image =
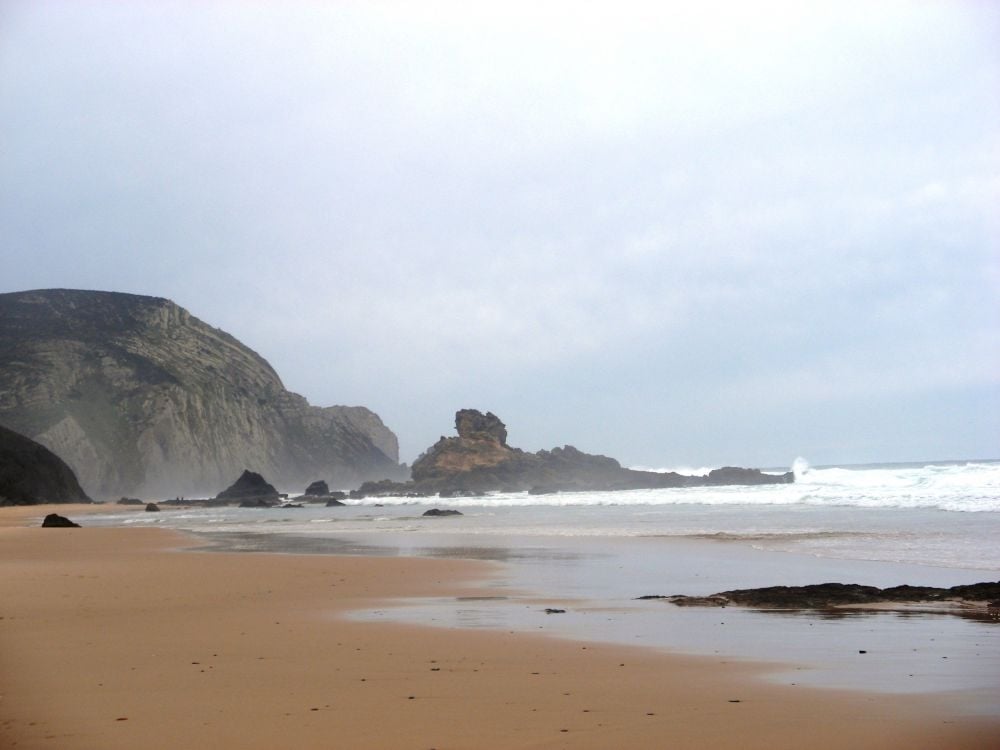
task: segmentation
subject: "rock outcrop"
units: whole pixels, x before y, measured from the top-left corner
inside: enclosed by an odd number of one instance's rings
[[[740,606],[767,609],[822,609],[846,606],[896,603],[901,604],[965,602],[986,603],[1000,599],[1000,582],[984,582],[944,588],[906,585],[883,588],[857,584],[829,583],[800,586],[775,586],[751,589],[725,591],[707,596],[645,596],[640,599],[663,599],[679,606]]]
[[[330,491],[327,482],[323,480],[318,480],[309,484],[304,493],[305,496],[315,496],[320,497],[329,495]]]
[[[44,528],[80,528],[80,525],[65,517],[54,513],[46,515],[41,525]]]
[[[98,498],[188,496],[211,496],[245,466],[254,466],[282,487],[301,486],[319,474],[345,489],[367,479],[405,477],[405,469],[399,466],[397,439],[373,412],[362,407],[313,407],[303,397],[286,390],[277,374],[262,357],[223,331],[213,328],[166,299],[108,292],[65,290],[43,290],[0,295],[0,422],[53,450],[74,469],[86,491]]]
[[[536,494],[564,491],[617,490],[733,484],[789,483],[795,480],[791,472],[781,475],[764,474],[758,470],[729,467],[714,471],[705,476],[683,476],[679,474],[638,471],[625,468],[613,458],[585,453],[571,446],[530,453],[508,446],[506,426],[493,414],[465,408],[456,413],[457,437],[443,437],[414,462],[411,469],[411,481],[405,483],[386,481],[364,483],[352,496],[381,495],[426,495],[435,493],[446,496],[494,491],[527,491]]]
[[[91,503],[90,499],[80,486],[71,468],[61,459],[42,445],[21,434],[0,426],[0,504],[29,505],[48,503]]]
[[[245,469],[238,479],[231,485],[216,496],[216,501],[235,502],[252,507],[277,504],[281,498],[280,493],[258,473]]]

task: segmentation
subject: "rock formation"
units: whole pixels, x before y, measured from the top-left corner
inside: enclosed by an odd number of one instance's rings
[[[855,584],[829,583],[800,586],[779,586],[727,591],[705,596],[674,595],[670,596],[646,595],[639,599],[663,599],[679,606],[728,606],[732,605],[768,609],[821,609],[853,605],[870,605],[892,603],[986,603],[1000,599],[1000,582],[983,582],[945,588],[905,585],[884,588]]]
[[[489,491],[528,491],[534,494],[564,491],[643,489],[728,484],[790,483],[795,479],[791,472],[781,475],[764,474],[758,470],[729,467],[714,471],[706,476],[683,476],[678,474],[638,471],[624,468],[613,458],[585,453],[571,446],[530,453],[508,446],[506,426],[494,415],[464,408],[455,414],[458,437],[442,437],[412,464],[410,483],[388,481],[368,482],[352,494],[355,498],[370,495],[424,495],[436,493],[446,497],[464,493],[473,494]]]
[[[0,295],[0,422],[48,447],[72,466],[85,489],[98,498],[212,495],[245,466],[254,466],[282,486],[300,486],[316,475],[328,476],[336,486],[351,487],[366,479],[406,476],[399,464],[397,439],[375,414],[362,407],[313,407],[301,396],[287,391],[267,361],[225,332],[213,328],[166,299],[117,293],[69,290],[44,290]]]
[[[326,496],[330,494],[330,491],[327,483],[323,480],[318,480],[309,484],[304,493],[307,496]]]
[[[80,528],[80,525],[65,517],[54,513],[46,515],[41,525],[44,528]]]
[[[281,496],[275,488],[265,480],[261,474],[245,469],[238,479],[231,485],[216,496],[216,501],[237,502],[253,507],[264,505],[268,506],[276,504],[280,501]]]
[[[72,470],[64,461],[42,445],[16,432],[0,426],[0,505],[8,504],[27,505],[46,503],[90,503],[91,499],[82,490]]]

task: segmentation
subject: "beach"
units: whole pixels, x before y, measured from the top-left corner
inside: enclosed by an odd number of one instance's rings
[[[781,685],[763,679],[765,664],[492,629],[434,627],[357,619],[351,613],[377,610],[400,598],[495,597],[499,563],[437,557],[206,552],[200,539],[163,528],[92,527],[44,530],[33,524],[48,508],[0,509],[0,739],[6,747],[110,748],[331,747],[373,748],[716,747],[992,748],[1000,737],[999,717],[973,714],[933,693],[905,695]],[[111,509],[74,507],[55,510],[87,524],[87,513]]]

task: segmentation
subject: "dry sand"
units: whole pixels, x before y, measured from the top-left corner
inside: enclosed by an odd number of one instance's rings
[[[1000,722],[955,715],[933,696],[904,697],[775,686],[761,681],[754,665],[518,634],[452,630],[356,622],[337,616],[354,609],[371,609],[392,596],[473,595],[490,566],[454,560],[205,553],[192,550],[189,538],[165,530],[112,528],[44,529],[23,525],[51,509],[0,509],[0,747],[106,750],[117,748],[287,748],[794,748],[995,748],[1000,746]],[[74,507],[56,510],[74,518],[97,510]]]

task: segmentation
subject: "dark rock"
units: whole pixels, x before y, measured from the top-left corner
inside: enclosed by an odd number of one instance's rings
[[[271,485],[258,473],[245,470],[241,476],[229,487],[221,492],[216,496],[216,500],[240,501],[240,507],[253,507],[268,506],[277,504],[281,497],[275,488]],[[250,505],[245,505],[244,502],[250,502]]]
[[[91,499],[85,494],[69,466],[49,449],[29,438],[0,425],[0,505],[31,505],[49,503],[92,503]]]
[[[725,467],[708,472],[707,483],[715,485],[750,485],[784,483],[794,483],[794,472],[787,472],[782,475],[770,475],[762,473],[759,469],[751,469],[736,467]]]
[[[54,528],[79,528],[80,525],[63,516],[53,513],[54,514],[49,514],[43,519],[42,527]]]
[[[561,614],[566,612],[566,609],[551,608],[547,608],[543,611],[547,614]]]
[[[532,486],[528,491],[528,495],[545,495],[558,493],[560,490],[557,488],[549,486]]]
[[[460,511],[449,509],[442,509],[434,508],[426,511],[421,515],[431,517],[454,516],[459,516],[463,515]]]
[[[279,506],[282,509],[301,509],[305,507],[304,505],[297,503],[285,503]]]
[[[486,495],[484,491],[459,488],[454,489],[446,489],[442,490],[437,493],[438,497],[448,499],[446,498],[463,497],[482,497]],[[411,494],[415,495],[418,493],[408,493],[409,497]]]
[[[159,506],[155,503],[148,503],[145,507],[145,512],[159,512],[160,510]]]
[[[239,502],[238,507],[243,508],[272,508],[276,505],[274,502],[270,502],[264,499],[246,499]]]
[[[651,597],[639,597],[642,599],[660,598],[665,599],[678,606],[703,606],[724,607],[731,603],[726,597],[718,595],[714,595],[702,597],[677,595],[679,596]]]
[[[141,499],[135,498],[123,497],[117,501],[117,505],[143,505],[144,503]]]
[[[346,504],[336,498],[332,498],[326,501],[326,507],[342,507]]]
[[[307,496],[326,496],[330,494],[329,488],[327,482],[323,480],[318,480],[311,483],[306,489],[304,493]]]
[[[986,582],[945,588],[909,586],[897,586],[884,589],[856,584],[828,583],[803,586],[777,586],[752,589],[726,591],[704,597],[678,595],[665,597],[646,596],[641,599],[664,598],[679,606],[721,606],[734,605],[767,609],[823,609],[849,605],[938,602],[986,602],[1000,595],[1000,582]]]

